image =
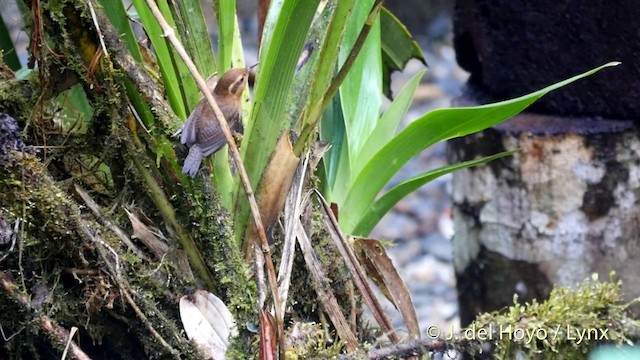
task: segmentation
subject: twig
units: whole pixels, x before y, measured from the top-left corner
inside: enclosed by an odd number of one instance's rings
[[[105,252],[100,246],[96,246],[97,251],[109,270],[109,274],[121,293],[133,309],[138,317],[145,325],[149,331],[160,344],[168,350],[176,359],[180,360],[180,353],[164,340],[160,334],[155,329],[146,316],[137,305],[132,298],[129,291],[130,287],[126,279],[122,276],[119,268],[118,255],[114,252],[112,248],[96,235],[92,234],[91,229],[85,220],[81,220],[80,227],[83,235],[88,238],[94,243],[101,244],[114,253],[116,263],[115,268],[108,260]]]
[[[332,100],[357,58],[380,11],[382,7],[384,0],[376,0],[355,43],[342,66],[323,97],[321,113],[324,111]]]
[[[91,0],[88,0],[87,2],[91,13],[93,22],[97,32],[102,49],[104,55],[108,58],[109,58],[109,56],[105,45],[104,38],[101,31],[97,18],[97,16],[95,11]]]
[[[49,316],[40,313],[39,318],[41,328],[50,335],[50,339],[56,342],[60,346],[64,346],[70,337],[69,332],[54,322]],[[26,309],[29,310],[33,310],[30,300],[20,291],[18,289],[17,285],[12,282],[6,275],[4,272],[0,272],[0,287],[4,290],[6,294],[12,298]],[[83,360],[92,360],[75,342],[71,341],[70,340],[69,345],[70,352],[74,359]]]
[[[100,222],[108,228],[133,252],[142,259],[150,262],[151,260],[139,249],[135,245],[124,232],[124,231],[111,221],[104,216],[99,206],[81,186],[75,184],[75,190],[77,194],[81,197],[87,206],[94,214]]]
[[[311,277],[313,286],[317,293],[320,301],[336,329],[338,335],[345,343],[348,352],[353,353],[358,352],[360,348],[358,341],[355,335],[352,331],[346,319],[339,306],[336,298],[327,282],[326,274],[321,266],[313,249],[310,241],[299,218],[295,222],[295,231],[310,277]]]
[[[302,163],[300,163],[296,172],[293,183],[288,194],[285,205],[285,238],[279,268],[278,277],[280,297],[282,301],[281,306],[281,314],[284,314],[291,282],[291,277],[295,252],[295,239],[296,221],[299,221],[302,192],[304,187],[306,174],[309,163],[310,154],[309,152]]]
[[[227,121],[216,102],[205,81],[199,73],[195,65],[188,55],[180,42],[175,35],[175,31],[166,21],[156,4],[154,0],[146,0],[147,4],[158,21],[164,32],[164,36],[171,42],[177,52],[183,60],[190,72],[194,77],[199,88],[216,116],[230,149],[248,199],[253,217],[254,222],[257,228],[259,239],[259,244],[265,256],[268,278],[273,298],[276,318],[281,319],[280,311],[281,307],[279,296],[275,270],[272,259],[270,249],[254,193],[234,139],[231,132]],[[282,338],[283,334],[282,329],[282,324],[278,321],[278,337]]]
[[[322,213],[329,232],[338,250],[344,259],[345,263],[351,274],[355,284],[372,313],[378,323],[393,343],[397,343],[399,340],[388,317],[384,312],[379,302],[375,296],[361,267],[358,260],[350,246],[347,242],[338,225],[338,223],[329,205],[318,191],[314,189],[312,191],[320,201],[323,208]]]
[[[72,326],[67,343],[64,349],[63,353],[61,357],[61,360],[65,360],[67,356],[68,351],[73,338],[78,329],[77,327],[73,326]]]
[[[146,316],[137,305],[131,296],[128,290],[125,285],[118,282],[118,286],[119,286],[125,298],[139,318],[145,325],[155,339],[173,355],[177,360],[181,359],[180,353],[164,340],[164,339],[157,331],[151,323]],[[127,287],[130,285],[126,284]]]

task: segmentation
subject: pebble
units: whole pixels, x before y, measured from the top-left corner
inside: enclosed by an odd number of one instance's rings
[[[453,261],[453,248],[452,243],[450,239],[448,239],[439,232],[432,232],[423,239],[420,239],[425,252],[433,255],[437,259],[449,264]]]

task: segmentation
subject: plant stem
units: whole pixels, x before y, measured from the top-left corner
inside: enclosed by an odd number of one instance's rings
[[[264,255],[267,268],[268,279],[273,297],[275,316],[278,319],[284,318],[279,314],[281,308],[279,294],[275,272],[270,249],[262,221],[253,190],[236,144],[226,120],[215,100],[205,81],[199,73],[195,65],[188,55],[180,42],[175,35],[175,31],[165,20],[156,4],[154,0],[146,0],[148,5],[162,28],[167,38],[173,45],[177,53],[181,56],[190,72],[194,77],[197,84],[215,115],[225,136],[233,157],[249,202],[250,207],[257,230],[259,239],[259,244]],[[279,321],[278,328],[278,338],[283,340],[283,324]]]

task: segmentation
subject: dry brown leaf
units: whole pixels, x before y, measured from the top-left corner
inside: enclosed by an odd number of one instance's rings
[[[260,347],[259,360],[273,360],[277,359],[277,348],[276,333],[275,320],[271,314],[263,309],[260,309]]]
[[[327,280],[326,273],[321,263],[318,259],[300,220],[296,220],[296,236],[308,270],[312,284],[318,296],[318,300],[322,305],[324,310],[327,314],[335,328],[338,335],[343,342],[344,340],[348,353],[354,353],[360,350],[359,343],[355,335],[352,331],[347,320],[342,312],[331,287]]]
[[[395,343],[399,342],[399,338],[392,326],[391,322],[374,293],[373,290],[368,282],[360,263],[353,251],[351,243],[349,244],[342,233],[331,207],[317,190],[312,190],[314,194],[319,199],[322,206],[321,211],[324,222],[331,238],[336,246],[352,276],[355,285],[362,297],[364,301],[370,309],[374,318],[388,337],[391,342]]]
[[[300,159],[293,153],[288,131],[285,131],[280,137],[261,180],[257,198],[257,202],[264,227],[267,229],[275,223],[280,212],[283,209],[285,200],[293,179],[298,163]],[[247,236],[245,244],[250,245],[254,243],[251,239],[257,239],[256,227],[252,219],[252,225],[248,227]],[[245,254],[250,254],[251,252],[245,250]]]
[[[157,259],[161,259],[168,251],[168,245],[156,237],[153,233],[143,222],[139,220],[137,216],[125,209],[132,226],[133,231],[133,235],[139,240],[154,254]]]
[[[354,240],[354,250],[360,262],[365,268],[369,276],[388,299],[393,303],[396,308],[402,315],[409,334],[412,339],[420,339],[420,332],[417,317],[408,288],[390,259],[387,254],[385,249],[378,240],[372,239],[363,239],[359,238]]]

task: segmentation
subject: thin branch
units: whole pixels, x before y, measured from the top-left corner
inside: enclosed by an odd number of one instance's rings
[[[63,353],[61,357],[61,360],[66,360],[67,355],[73,338],[78,330],[78,328],[74,326],[71,329],[67,343],[64,349]]]
[[[253,190],[236,144],[229,127],[227,121],[216,102],[205,81],[198,71],[195,65],[186,52],[180,41],[176,38],[174,29],[167,23],[154,0],[146,0],[147,4],[158,21],[164,32],[164,34],[174,47],[176,51],[184,61],[191,74],[195,79],[197,84],[215,115],[225,136],[230,149],[248,199],[253,217],[254,222],[257,228],[260,246],[265,256],[268,276],[274,303],[275,314],[277,319],[282,318],[280,311],[281,307],[275,271],[268,242],[261,217],[254,194]],[[278,337],[282,339],[282,324],[278,325]]]
[[[380,11],[382,7],[384,0],[376,0],[355,43],[350,52],[347,58],[329,87],[323,98],[320,114],[326,109],[339,89],[357,58]]]
[[[39,322],[42,329],[51,336],[48,338],[56,342],[58,347],[64,347],[68,342],[70,353],[74,359],[85,360],[92,360],[74,341],[69,341],[70,335],[68,331],[55,323],[50,317],[44,314],[39,314]],[[17,303],[21,305],[27,310],[34,311],[30,301],[27,296],[22,293],[18,288],[18,286],[14,283],[9,278],[4,272],[0,272],[0,286],[8,296],[14,299]]]
[[[94,214],[99,221],[113,232],[128,248],[138,256],[143,259],[150,262],[151,260],[139,249],[135,245],[124,232],[124,231],[109,219],[104,216],[99,206],[90,196],[85,190],[77,184],[75,184],[75,189],[76,193],[80,196],[87,206]]]
[[[345,342],[348,353],[357,353],[360,349],[359,343],[354,333],[352,332],[350,327],[327,280],[326,274],[312,247],[310,240],[307,235],[299,218],[294,220],[295,234],[306,264],[313,286],[324,309],[333,324],[340,339]]]
[[[97,251],[107,267],[110,275],[113,281],[117,286],[121,293],[139,318],[145,325],[154,338],[171,354],[178,360],[180,360],[180,353],[169,344],[164,339],[157,331],[148,319],[147,317],[137,305],[131,296],[130,291],[131,288],[126,279],[121,273],[119,267],[119,262],[117,253],[98,236],[93,234],[89,225],[86,220],[81,220],[80,228],[81,234],[90,239],[94,243],[101,244],[114,253],[116,262],[115,267],[109,261],[104,250],[100,246],[96,246]]]
[[[388,317],[373,292],[356,256],[339,228],[338,223],[329,205],[320,193],[315,189],[310,191],[321,201],[322,209],[322,214],[329,233],[335,244],[352,276],[355,284],[363,298],[363,299],[370,309],[375,319],[393,343],[399,342],[399,339]]]

